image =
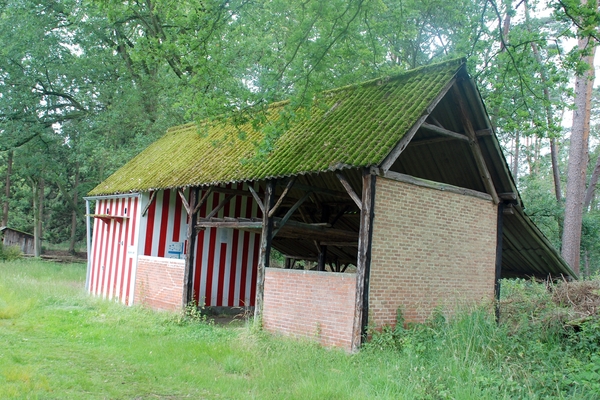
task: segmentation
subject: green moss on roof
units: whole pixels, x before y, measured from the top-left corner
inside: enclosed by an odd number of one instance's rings
[[[451,81],[464,64],[464,60],[454,60],[421,68],[390,77],[379,79],[326,92],[316,100],[306,117],[292,118],[284,132],[273,141],[271,151],[263,157],[257,157],[257,144],[263,141],[265,133],[275,127],[286,102],[273,104],[266,112],[267,119],[261,130],[255,130],[250,122],[238,127],[222,122],[205,122],[199,125],[189,124],[169,129],[165,136],[155,142],[91,191],[90,196],[144,191],[159,189],[256,180],[310,173],[314,173],[343,168],[354,168],[379,165],[422,115],[433,101]]]

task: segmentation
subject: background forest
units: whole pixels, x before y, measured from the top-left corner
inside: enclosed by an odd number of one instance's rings
[[[600,107],[600,92],[593,88],[595,47],[600,39],[600,15],[596,1],[565,0],[542,2],[530,0],[315,0],[294,1],[284,0],[119,0],[0,0],[0,176],[5,184],[0,197],[3,225],[34,233],[46,243],[68,243],[69,251],[85,245],[85,205],[82,196],[174,125],[224,114],[235,122],[260,121],[262,109],[273,102],[288,98],[292,100],[284,112],[291,118],[320,91],[457,57],[468,57],[469,72],[477,82],[529,214],[575,269],[588,276],[600,270],[600,198],[594,193],[600,170],[600,121],[595,117]],[[267,152],[275,130],[257,150]]]

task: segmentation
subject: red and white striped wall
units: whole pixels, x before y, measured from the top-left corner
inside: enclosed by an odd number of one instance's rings
[[[96,201],[96,206],[88,267],[88,289],[90,293],[109,299],[117,299],[125,304],[131,305],[140,299],[134,299],[137,255],[171,258],[185,258],[187,247],[186,235],[188,224],[187,213],[176,190],[162,190],[157,192],[148,207],[152,192],[119,197],[111,196],[86,199]],[[232,229],[210,228],[198,232],[195,248],[195,265],[193,273],[194,285],[194,299],[200,304],[211,306],[241,307],[254,305],[260,235]],[[250,196],[236,196],[220,211],[217,217],[256,217],[261,215],[257,205]],[[205,217],[227,195],[219,193],[212,193],[199,211],[199,217]],[[247,191],[247,185],[239,183],[226,187]],[[115,218],[98,217],[105,214]],[[189,189],[184,193],[189,199]],[[201,191],[200,198],[206,193]]]
[[[93,220],[93,235],[88,255],[88,291],[92,294],[109,299],[114,299],[128,305],[133,304],[133,296],[137,258],[137,242],[139,231],[140,209],[140,200],[138,194],[126,196],[116,197],[110,196],[96,199],[96,205]]]
[[[211,228],[199,231],[195,246],[194,291],[194,299],[200,304],[211,306],[220,306],[237,307],[254,305],[256,276],[258,261],[258,248],[261,235],[232,229]],[[158,191],[142,220],[139,255],[173,258],[184,258],[187,250],[186,235],[188,223],[186,211],[178,194],[175,190]],[[254,217],[258,215],[258,207],[250,196],[236,196],[220,211],[217,217]],[[212,193],[199,211],[199,217],[204,217],[227,196],[221,193]],[[246,184],[228,185],[228,188],[248,191]],[[147,204],[153,193],[143,193],[142,204]],[[184,193],[189,199],[189,189]],[[205,192],[201,191],[199,197],[203,196]]]

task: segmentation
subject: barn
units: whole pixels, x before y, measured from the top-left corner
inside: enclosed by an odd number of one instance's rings
[[[575,276],[571,269],[524,212],[522,202],[476,87],[466,70],[465,60],[454,60],[326,92],[316,97],[311,108],[289,116],[286,102],[274,104],[262,112],[262,128],[258,129],[250,122],[235,125],[225,118],[175,127],[90,192],[88,198],[88,265],[87,288],[93,295],[161,309],[176,309],[193,301],[212,307],[250,307],[267,331],[316,339],[322,344],[356,351],[364,339],[367,326],[395,325],[398,309],[407,321],[424,322],[436,308],[451,313],[456,307],[493,300],[499,292],[499,278],[522,277]],[[286,258],[283,268],[271,267],[271,250],[275,249]]]
[[[14,229],[9,227],[4,226],[0,228],[0,237],[2,237],[2,243],[4,247],[13,246],[18,246],[23,254],[30,255],[34,255],[34,235]]]

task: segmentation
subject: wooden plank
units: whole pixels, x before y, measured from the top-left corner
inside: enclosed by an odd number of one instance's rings
[[[229,194],[206,216],[207,220],[215,216],[226,204],[230,202],[233,197],[235,197],[235,195],[233,194]]]
[[[406,132],[402,138],[390,153],[386,157],[380,166],[384,171],[388,171],[411,141],[423,122],[427,119],[430,113],[434,110],[437,105],[452,87],[456,81],[456,77],[453,77],[430,104],[425,112],[410,129]]]
[[[336,175],[338,179],[360,210],[362,206],[362,204],[361,200],[358,195],[354,191],[346,177],[340,171],[336,171]]]
[[[264,288],[265,270],[269,265],[270,259],[271,245],[273,226],[273,218],[269,217],[268,213],[263,212],[263,223],[261,235],[257,276],[254,322],[257,326],[261,326],[262,322],[263,303],[264,295]],[[270,210],[273,206],[274,200],[275,180],[268,180],[266,184],[265,193],[265,198],[263,206],[263,210]],[[253,195],[256,192],[252,191]]]
[[[195,228],[197,215],[197,212],[192,212],[190,216],[189,211],[190,218],[190,223],[188,224],[186,236],[187,246],[185,258],[184,275],[183,289],[182,304],[184,308],[193,301],[193,277],[194,255],[194,250],[197,233]],[[189,210],[194,210],[196,205],[196,200],[198,196],[199,188],[190,188],[190,195]]]
[[[462,123],[469,138],[469,143],[480,175],[487,191],[492,197],[494,204],[499,204],[500,200],[498,196],[484,158],[475,132],[467,113],[467,110],[464,104],[462,96],[458,87],[454,87],[454,97],[457,103],[460,113]]]
[[[421,126],[422,129],[438,134],[451,138],[456,139],[467,142],[470,141],[468,137],[462,134],[434,125],[424,122]]]
[[[356,271],[356,294],[351,348],[353,352],[357,352],[363,340],[366,328],[368,317],[368,295],[371,254],[372,229],[373,225],[376,175],[372,175],[366,168],[363,172],[363,178],[361,218],[358,246],[358,251]]]
[[[286,186],[275,205],[269,211],[269,217],[273,217],[275,213],[283,201],[285,197],[294,184],[296,179],[295,175],[294,177],[291,177]]]
[[[262,213],[265,214],[265,208],[263,202],[263,200],[259,197],[254,188],[250,185],[248,185],[248,188],[258,205]]]
[[[444,191],[479,198],[485,200],[491,201],[492,197],[488,194],[470,189],[464,188],[442,183],[431,181],[392,171],[388,171],[382,174],[383,177],[394,180],[436,190]]]

